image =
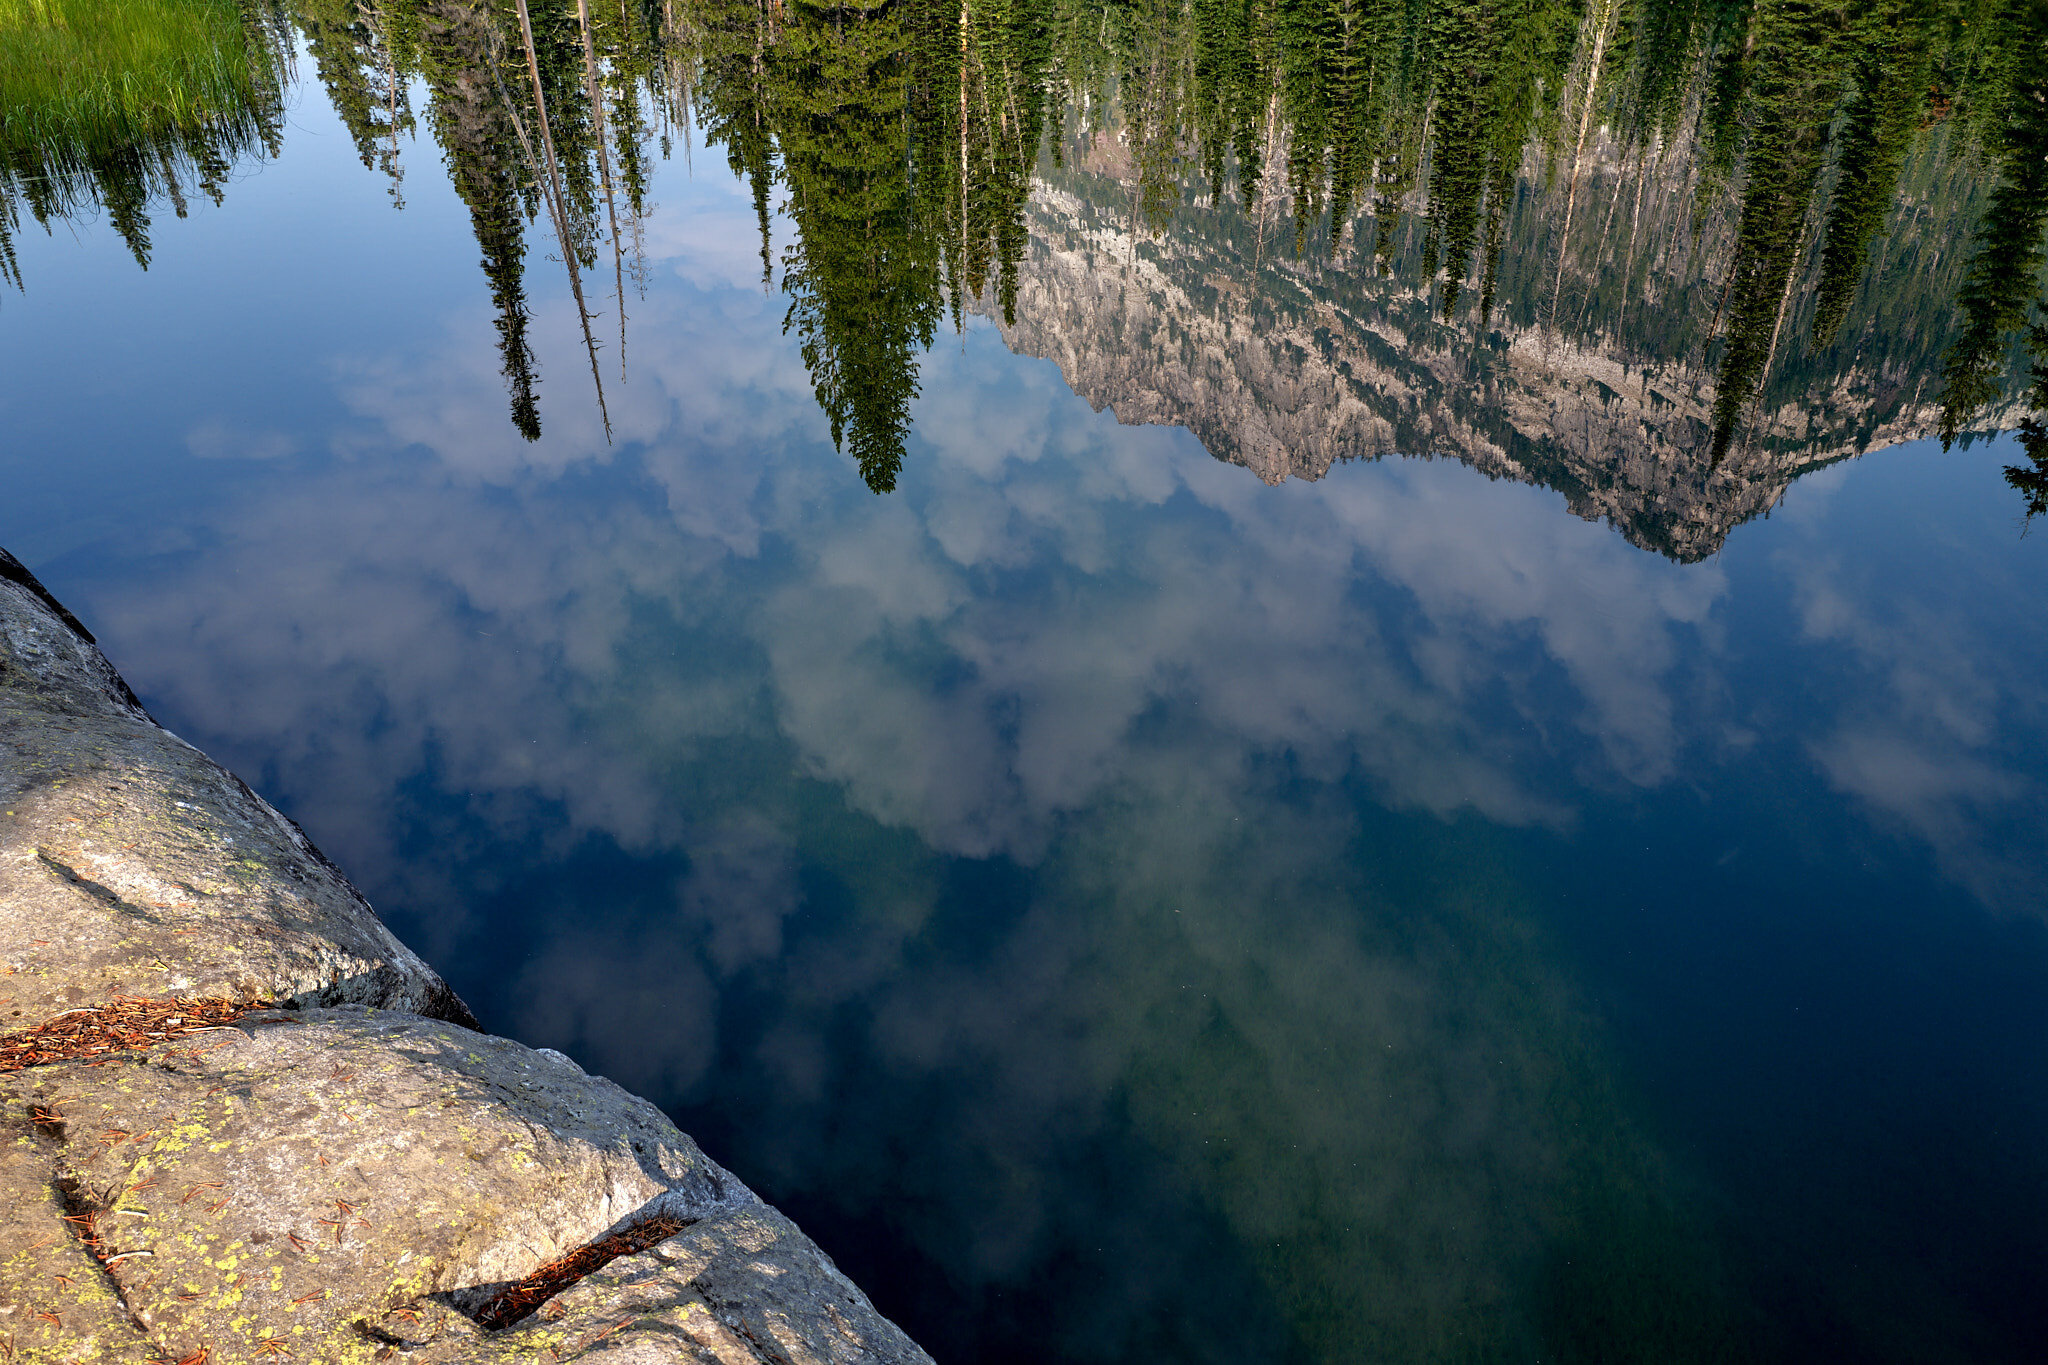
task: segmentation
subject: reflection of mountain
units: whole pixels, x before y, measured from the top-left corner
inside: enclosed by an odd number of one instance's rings
[[[1800,473],[1859,451],[1933,434],[1940,423],[1938,380],[1889,365],[1816,380],[1753,420],[1761,436],[1738,445],[1718,467],[1710,459],[1714,396],[1711,378],[1681,364],[1637,363],[1585,338],[1547,339],[1543,329],[1496,313],[1483,345],[1434,319],[1427,291],[1328,259],[1270,259],[1253,275],[1234,244],[1191,233],[1140,236],[1067,189],[1041,182],[1025,209],[1033,244],[1020,266],[1015,322],[1001,328],[1013,350],[1055,361],[1078,393],[1127,422],[1185,425],[1219,458],[1246,467],[1268,482],[1320,477],[1341,460],[1401,453],[1452,456],[1489,474],[1555,487],[1581,517],[1609,519],[1634,543],[1689,561],[1714,553],[1733,527],[1768,509]],[[1088,177],[1060,177],[1070,185],[1101,191]]]
[[[768,209],[778,189],[795,234],[780,263],[788,320],[834,434],[878,493],[896,487],[923,353],[941,319],[979,301],[1021,349],[1057,358],[1080,390],[1128,420],[1188,424],[1222,457],[1274,479],[1391,451],[1454,454],[1491,472],[1557,486],[1583,515],[1611,518],[1637,543],[1696,559],[1811,465],[1928,431],[1934,403],[1956,424],[1995,418],[2029,302],[2048,191],[2033,178],[2031,18],[1948,32],[1926,6],[1887,9],[1840,36],[1795,4],[1704,16],[1691,4],[1368,7],[1272,3],[1110,6],[896,0],[888,5],[615,0],[584,6],[534,0],[531,35],[504,9],[456,22],[437,0],[297,0],[311,50],[364,159],[395,173],[395,130],[411,125],[401,77],[426,76],[428,113],[473,219],[496,303],[515,426],[536,435],[520,224],[547,208],[602,390],[583,284],[610,236],[616,312],[626,312],[621,218],[638,234],[644,161],[675,123],[696,123],[753,189],[769,279]],[[1960,300],[1971,342],[1948,361]]]
[[[780,263],[788,322],[832,431],[877,493],[897,486],[925,348],[976,299],[1020,349],[1056,358],[1079,390],[1129,420],[1187,424],[1219,455],[1275,479],[1391,452],[1452,454],[1490,472],[1558,487],[1582,515],[1610,518],[1638,544],[1697,559],[1811,466],[1910,436],[2002,424],[2039,288],[2048,205],[2047,5],[2012,6],[1968,24],[1917,0],[1850,15],[1783,0],[1705,9],[1686,0],[1381,5],[1289,0],[756,3],[751,0],[530,0],[479,8],[450,0],[293,0],[290,11],[359,156],[399,184],[398,148],[417,94],[473,225],[493,303],[513,425],[530,440],[541,433],[527,301],[527,232],[544,214],[577,309],[599,411],[605,400],[594,317],[616,313],[624,362],[629,281],[641,282],[648,163],[696,124],[753,188],[770,284],[769,207],[777,192],[795,234]],[[254,5],[247,24],[193,37],[159,63],[160,89],[124,122],[89,129],[77,117],[108,73],[28,87],[10,74],[70,26],[0,20],[0,274],[17,195],[44,221],[101,203],[144,259],[149,198],[217,187],[231,151],[274,134],[281,10]],[[205,57],[235,96],[189,101]]]

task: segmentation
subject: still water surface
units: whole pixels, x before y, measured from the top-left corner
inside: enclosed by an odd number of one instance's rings
[[[1809,404],[1807,425],[1718,411],[1690,339],[1588,293],[1569,327],[1544,318],[1549,271],[1503,250],[1498,317],[1445,341],[1434,295],[1244,212],[1209,232],[1151,233],[1142,137],[1066,124],[1067,154],[1022,168],[973,302],[859,285],[794,134],[764,192],[680,123],[644,163],[622,357],[608,234],[570,280],[537,179],[495,239],[462,138],[460,61],[371,90],[433,112],[361,152],[364,108],[314,60],[307,8],[266,154],[243,149],[215,202],[154,213],[146,274],[118,224],[83,209],[12,237],[22,288],[0,299],[0,537],[90,624],[156,715],[292,813],[496,1031],[557,1048],[657,1100],[716,1157],[797,1218],[940,1361],[2038,1360],[2048,1336],[2048,624],[2038,607],[2048,545],[2025,531],[2009,436],[1942,450],[1931,405],[1945,338],[1884,339],[1884,297],[1863,286],[1865,354],[1764,362],[1762,407]],[[1610,178],[1577,214],[1688,216],[1648,172]],[[860,140],[810,72],[823,164]],[[1930,240],[1959,255],[1965,209],[1929,193]],[[1500,235],[1557,231],[1557,189]],[[425,6],[428,52],[468,22]],[[894,334],[874,321],[900,305],[934,315]],[[502,78],[527,75],[507,18]]]

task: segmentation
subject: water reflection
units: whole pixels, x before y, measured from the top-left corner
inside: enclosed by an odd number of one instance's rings
[[[781,5],[692,3],[635,18],[626,7],[601,41],[609,97],[584,52],[586,109],[641,100],[701,126],[753,188],[772,283],[765,213],[777,187],[798,230],[782,266],[788,316],[833,433],[877,492],[895,487],[921,355],[946,312],[989,308],[1027,349],[1058,356],[1072,383],[1128,419],[1181,421],[1268,476],[1321,473],[1333,458],[1439,451],[1556,484],[1645,544],[1687,559],[1707,553],[1801,470],[1890,439],[2010,419],[2006,356],[2032,295],[2040,221],[2048,196],[2030,182],[2031,11],[2000,12],[1972,29],[1936,5],[1893,5],[1842,32],[1796,5],[1708,15],[1683,6],[1337,12],[1302,6]],[[577,124],[567,50],[556,52],[565,165],[584,168],[575,239],[595,232],[586,148],[603,168],[612,153]],[[1979,151],[1999,168],[1971,274],[1949,247],[1978,213]],[[1043,283],[1061,259],[1079,256],[1083,294]],[[630,118],[615,139],[622,162],[646,155]],[[1967,325],[1952,348],[1947,317],[1957,296]],[[524,380],[515,382],[515,421],[531,417]],[[1124,317],[1087,306],[1115,293]],[[1950,349],[1944,387],[1926,383]],[[1143,279],[1140,244],[1161,270]]]
[[[494,1025],[656,1096],[790,1208],[945,1359],[2029,1358],[2038,1296],[2039,938],[2010,937],[2011,992],[1913,956],[1900,985],[1849,950],[1885,942],[1889,916],[1947,946],[1981,931],[1978,909],[2037,918],[2047,877],[2036,575],[2007,523],[1932,478],[1854,502],[1895,464],[1813,473],[1756,553],[1690,565],[1637,552],[1552,499],[1445,463],[1391,463],[1273,489],[1126,419],[1184,424],[1217,454],[1277,481],[1387,450],[1434,451],[1562,491],[1675,560],[1706,557],[1817,462],[1938,420],[1944,315],[1984,253],[1957,250],[1972,190],[1955,54],[2000,44],[1885,9],[1808,57],[1744,64],[1748,25],[1773,43],[1798,16],[1760,8],[1547,10],[1497,43],[1498,14],[1419,8],[520,5],[300,9],[308,52],[366,166],[399,190],[395,155],[417,120],[447,159],[489,286],[499,358],[458,301],[279,341],[334,391],[290,389],[289,429],[262,430],[241,387],[172,355],[138,380],[221,410],[188,433],[206,497],[90,544],[80,600],[152,706],[278,797]],[[1559,943],[1589,903],[1626,946],[1696,916],[1665,984],[1714,1000],[1630,1014]],[[1789,169],[1756,191],[1784,218],[1803,184],[1804,246],[1742,245],[1742,130],[1700,104],[1764,90]],[[1847,926],[1796,962],[1859,1005],[1812,1038],[1771,1012],[1803,996],[1772,975],[1786,929]],[[1731,318],[1764,362],[1716,464],[1717,340]],[[1875,169],[1806,181],[1819,88],[1846,91],[1838,154]],[[1900,1139],[1854,1078],[1959,1130]],[[660,182],[699,129],[740,173]],[[1931,1038],[1919,998],[1968,995],[1969,1022]],[[106,493],[59,481],[38,502],[53,525]],[[1802,1107],[1758,1091],[1784,1050]],[[1616,1060],[1658,1027],[1689,1035],[1682,1047]],[[1684,1094],[1661,1116],[1619,1076]],[[542,374],[575,377],[542,429]]]
[[[1496,687],[1535,703],[1559,668],[1586,715],[1561,750],[1625,781],[1666,777],[1680,740],[1655,679],[1678,666],[1670,637],[1715,594],[1569,520],[1491,558],[1469,551],[1527,518],[1519,488],[1471,522],[1442,506],[1441,473],[1354,504],[1294,501],[1322,535],[1298,535],[1257,486],[1139,443],[1091,494],[1073,487],[1096,447],[1047,467],[974,470],[950,455],[918,501],[853,499],[818,467],[748,468],[749,456],[666,446],[640,469],[685,495],[739,483],[765,534],[751,555],[612,498],[579,509],[558,483],[510,500],[433,470],[375,487],[329,478],[246,512],[208,554],[115,610],[179,713],[270,759],[266,779],[358,867],[395,869],[377,893],[485,998],[495,1025],[553,1044],[679,1108],[715,1092],[711,1129],[744,1124],[750,1176],[869,1226],[867,1269],[974,1358],[1350,1359],[1362,1340],[1395,1359],[1490,1359],[1566,1340],[1678,1359],[1725,1343],[1710,1256],[1608,1080],[1601,1052],[1488,834],[1378,813],[1350,787],[1449,816],[1476,807],[1507,822],[1570,822],[1573,802]],[[1356,600],[1385,574],[1416,578],[1429,622],[1379,621]],[[1579,567],[1532,596],[1513,566],[1524,557]],[[1599,1316],[1608,1295],[1641,1309],[1619,1328]],[[1073,438],[1115,428],[1068,408]],[[1044,389],[1008,396],[1019,417],[1043,406]],[[1435,583],[1429,566],[1463,557],[1465,572]],[[290,544],[292,574],[258,573]],[[219,684],[290,676],[290,690]]]
[[[1721,804],[1767,734],[1796,736],[1768,780],[1837,789],[1921,838],[1996,905],[2035,905],[2043,877],[2013,835],[2043,817],[2024,747],[2043,722],[2026,657],[1986,646],[1987,621],[1929,586],[2019,603],[2026,589],[1917,565],[1903,585],[1836,562],[1834,540],[1787,551],[1797,634],[1758,665],[1814,689],[1805,708],[1741,679],[1728,568],[1672,565],[1548,509],[1533,490],[1426,463],[1273,490],[1073,402],[1050,367],[1016,368],[984,327],[930,357],[915,439],[929,472],[895,499],[869,499],[822,450],[806,367],[777,343],[782,311],[738,258],[727,286],[649,291],[637,361],[661,386],[619,404],[620,453],[599,465],[595,415],[573,443],[478,442],[499,398],[460,353],[418,339],[385,358],[412,386],[361,385],[351,449],[427,449],[439,458],[309,469],[205,528],[206,553],[159,556],[99,611],[172,716],[289,803],[500,1027],[557,1046],[664,1101],[813,1224],[870,1288],[962,1359],[1353,1359],[1358,1341],[1393,1359],[1754,1357],[1756,1346],[1699,1196],[1644,1137],[1513,849],[1513,829],[1573,830],[1597,804],[1704,782]],[[1879,1277],[1920,1322],[1932,1291],[1891,1261]],[[1824,799],[1783,815],[1788,829],[1837,828]],[[576,364],[573,313],[562,312],[547,359]],[[1590,890],[1614,848],[1585,848]]]
[[[2033,383],[2032,402],[2034,410],[2020,420],[2018,439],[2027,463],[2007,467],[2004,472],[2007,482],[2025,498],[2027,519],[2048,512],[2048,425],[2041,416],[2048,413],[2048,325],[2033,323],[2028,330],[2028,349],[2033,363],[2030,373]]]
[[[1271,478],[1320,476],[1336,460],[1434,452],[1553,486],[1642,545],[1688,560],[1714,552],[1733,526],[1771,507],[1789,480],[1841,456],[1938,430],[1946,441],[2018,422],[2047,203],[2037,7],[1886,4],[1846,25],[1799,4],[1703,9],[1689,3],[1347,8],[1308,3],[1056,4],[1050,0],[826,6],[745,0],[610,0],[483,7],[415,0],[296,0],[292,13],[336,114],[401,204],[399,152],[418,98],[471,218],[493,300],[512,425],[531,441],[542,429],[525,278],[528,226],[544,221],[572,291],[597,407],[608,426],[605,349],[626,375],[630,303],[643,290],[648,166],[700,132],[752,189],[766,284],[777,284],[829,430],[878,493],[897,486],[922,359],[943,323],[985,310],[1020,349],[1057,359],[1075,388],[1125,419],[1190,425],[1214,452]],[[278,19],[265,10],[210,34],[238,79],[197,122],[166,107],[138,129],[17,137],[6,189],[47,222],[103,200],[143,256],[148,197],[179,194],[178,155],[213,187],[238,146],[274,134]],[[778,262],[767,229],[777,199],[796,233]]]

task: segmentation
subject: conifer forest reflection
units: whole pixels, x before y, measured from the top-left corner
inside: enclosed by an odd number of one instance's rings
[[[2048,1321],[2048,624],[2037,609],[2048,471],[2048,0],[0,0],[0,539],[88,621],[154,712],[296,818],[494,1030],[556,1048],[653,1099],[804,1229],[944,1364],[2036,1360]]]
[[[494,303],[511,424],[530,440],[542,430],[525,281],[536,223],[581,312],[592,399],[603,411],[606,366],[627,366],[651,158],[719,151],[754,193],[764,286],[780,288],[821,408],[872,490],[896,488],[922,354],[969,311],[999,317],[1014,346],[1049,354],[1046,332],[1124,331],[1139,320],[1089,312],[1058,279],[1075,254],[1165,315],[1151,374],[1089,397],[1193,427],[1215,453],[1277,478],[1390,452],[1455,454],[1555,486],[1667,554],[1697,558],[1801,470],[1900,436],[2021,426],[2026,462],[2007,471],[2031,515],[2048,505],[2048,438],[2028,409],[2048,406],[2048,335],[2034,319],[2048,218],[2048,7],[1991,0],[1900,0],[1880,5],[1589,0],[1512,4],[1028,0],[820,5],[753,0],[578,0],[577,5],[249,0],[238,32],[198,31],[188,39],[222,88],[178,110],[109,127],[27,109],[0,148],[0,264],[19,279],[8,244],[22,205],[42,223],[102,207],[146,267],[150,206],[219,193],[230,162],[271,151],[294,27],[361,155],[403,207],[400,137],[426,122],[469,213]],[[1649,485],[1600,501],[1631,443],[1661,466]],[[1247,377],[1277,363],[1309,375],[1290,398]],[[776,260],[768,217],[781,195],[796,240]],[[1238,387],[1231,403],[1174,402],[1173,388]],[[1070,381],[1087,393],[1093,356],[1059,354]]]

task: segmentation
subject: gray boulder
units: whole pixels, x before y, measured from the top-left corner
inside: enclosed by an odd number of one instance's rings
[[[222,998],[326,1006],[356,1003],[473,1023],[467,1009],[440,977],[388,932],[363,898],[293,825],[229,772],[154,722],[84,629],[13,556],[0,549],[0,1000],[0,1030],[29,1026],[65,1009],[122,995]]]
[[[558,1359],[925,1362],[926,1358],[790,1223],[708,1158],[649,1102],[520,1044],[405,1014],[351,1008],[247,1014],[239,1026],[194,1034],[116,1061],[35,1067],[0,1078],[9,1149],[1,1164],[15,1245],[38,1249],[0,1264],[0,1333],[20,1322],[22,1359],[169,1359],[252,1360],[289,1351],[294,1361],[408,1360],[450,1362]],[[660,1216],[684,1228],[643,1253],[618,1258],[504,1331],[486,1332],[465,1315],[540,1267],[612,1231]]]

